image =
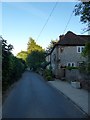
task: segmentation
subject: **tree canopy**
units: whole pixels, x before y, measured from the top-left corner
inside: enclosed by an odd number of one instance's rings
[[[2,41],[2,88],[3,92],[6,91],[7,88],[19,78],[24,70],[25,70],[26,66],[25,62],[21,59],[15,57],[12,53],[13,45],[9,44],[8,46],[7,41],[8,40],[4,40],[1,36],[0,38],[1,43]]]
[[[30,37],[30,38],[27,45],[27,51],[22,51],[17,54],[17,58],[22,58],[26,63],[28,67],[33,69],[34,70],[38,70],[36,69],[40,68],[41,63],[45,61],[45,51],[42,47],[37,44],[36,43],[34,39]]]
[[[81,67],[81,68],[83,71],[84,72],[90,76],[90,42],[87,42],[84,49],[82,53],[82,57],[83,56],[87,58],[87,60]]]
[[[80,2],[80,3],[75,5],[75,9],[74,10],[75,16],[79,16],[78,15],[80,16],[80,20],[82,23],[86,23],[87,25],[87,27],[83,30],[85,31],[89,31],[90,29],[90,1],[88,2]]]
[[[47,53],[49,53],[52,49],[54,45],[54,44],[58,42],[57,38],[56,40],[51,40],[51,41],[46,50]]]
[[[30,53],[33,51],[43,51],[44,50],[41,46],[37,45],[34,39],[30,37],[30,38],[27,45],[27,52]]]
[[[90,57],[90,42],[87,42],[84,49],[82,54],[84,55],[82,56],[86,56]]]
[[[27,63],[31,70],[32,69],[35,71],[41,67],[41,63],[45,61],[45,53],[42,51],[33,51],[28,55],[27,59]]]
[[[17,54],[17,58],[20,58],[24,60],[25,62],[28,54],[27,51],[22,51]]]

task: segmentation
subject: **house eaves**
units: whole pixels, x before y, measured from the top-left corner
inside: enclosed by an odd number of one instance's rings
[[[74,33],[70,31],[69,31],[64,35],[60,36],[60,40],[58,42],[59,45],[64,46],[81,46],[85,45],[89,40],[90,42],[90,35],[77,35]]]
[[[61,46],[85,46],[86,43],[90,41],[90,35],[77,35],[74,33],[70,31],[69,31],[64,35],[59,36],[60,40],[56,43],[54,45],[52,49],[48,54],[49,55],[52,53],[56,46],[60,45]]]

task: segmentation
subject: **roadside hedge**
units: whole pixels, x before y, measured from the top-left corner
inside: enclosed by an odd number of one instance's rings
[[[26,65],[25,61],[14,56],[11,51],[13,48],[13,46],[9,44],[10,45],[7,45],[7,41],[2,38],[1,41],[2,39],[2,92],[4,93],[8,88],[8,87],[12,86],[10,85],[12,84],[20,78],[26,67]]]

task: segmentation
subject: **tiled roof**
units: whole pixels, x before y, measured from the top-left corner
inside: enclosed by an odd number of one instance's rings
[[[64,35],[59,36],[60,40],[55,44],[54,45],[52,49],[49,54],[51,54],[56,46],[58,45],[65,46],[81,46],[85,45],[86,42],[90,41],[90,35],[77,35],[74,33],[70,31],[69,31]]]
[[[77,46],[81,45],[85,45],[86,42],[90,41],[90,35],[77,35],[70,31],[69,31],[64,35],[60,36],[60,40],[58,42],[59,45],[68,45],[72,46],[79,45]]]

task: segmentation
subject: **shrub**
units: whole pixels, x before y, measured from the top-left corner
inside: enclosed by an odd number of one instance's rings
[[[46,76],[46,79],[49,81],[53,79],[51,76]]]
[[[45,79],[48,80],[53,80],[53,75],[51,69],[45,69],[43,73]]]
[[[71,67],[67,66],[66,69],[70,70],[74,69],[78,69],[78,67]]]

